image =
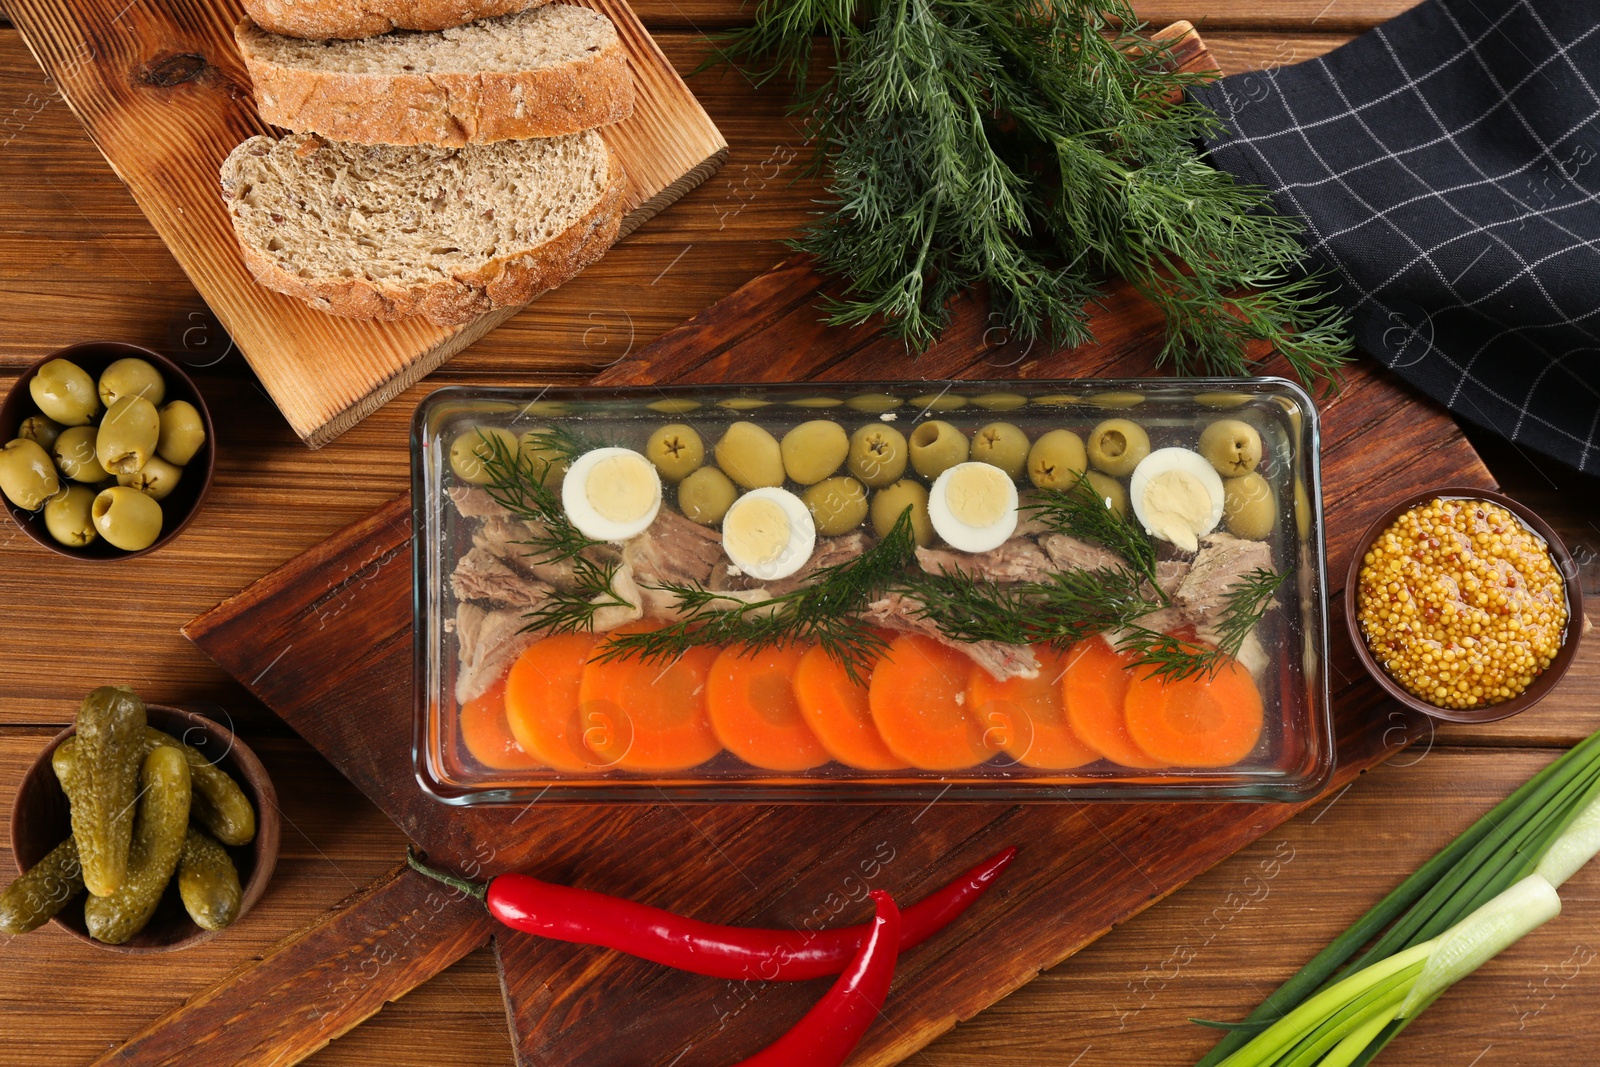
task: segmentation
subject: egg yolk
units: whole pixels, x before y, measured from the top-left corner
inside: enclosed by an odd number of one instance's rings
[[[584,484],[586,497],[598,514],[609,521],[623,523],[636,521],[648,512],[654,501],[655,482],[647,460],[635,455],[616,455],[604,459],[595,464]]]
[[[791,538],[791,523],[784,509],[772,500],[756,498],[740,504],[727,515],[723,527],[724,546],[731,558],[757,565],[764,565],[777,561],[789,545]]]
[[[1212,496],[1200,479],[1185,470],[1168,469],[1152,477],[1143,493],[1144,516],[1151,533],[1187,551],[1198,550],[1198,531],[1207,525],[1213,509]]]
[[[969,463],[953,471],[946,486],[945,494],[951,514],[959,521],[969,526],[983,528],[992,526],[1003,519],[1007,513],[1009,501],[1009,480],[999,468],[985,463]]]

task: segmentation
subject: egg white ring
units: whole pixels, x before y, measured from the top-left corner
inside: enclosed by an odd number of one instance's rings
[[[1208,522],[1195,532],[1198,538],[1215,530],[1223,515],[1225,495],[1221,477],[1211,463],[1197,452],[1183,447],[1168,447],[1153,451],[1138,464],[1130,476],[1129,491],[1130,504],[1142,527],[1153,536],[1157,536],[1146,521],[1144,513],[1145,492],[1151,479],[1164,471],[1176,469],[1192,475],[1202,483],[1211,498],[1212,506]]]
[[[1018,523],[1019,498],[1015,484],[1001,472],[1007,491],[1006,510],[1001,519],[988,526],[973,526],[956,517],[948,503],[948,484],[955,472],[969,466],[982,466],[998,472],[999,468],[980,462],[973,461],[955,465],[941,473],[934,482],[928,498],[929,517],[935,530],[943,540],[956,549],[973,553],[988,551],[998,547],[1012,536]]]
[[[563,506],[570,521],[585,536],[597,541],[622,542],[641,533],[653,523],[661,506],[663,494],[659,473],[649,460],[639,452],[621,447],[602,447],[585,453],[573,461],[562,481],[561,496]],[[590,474],[600,462],[620,455],[628,455],[639,459],[652,478],[653,498],[645,513],[639,518],[625,523],[608,519],[601,515],[589,501],[586,490]]]
[[[815,523],[810,511],[796,494],[778,487],[762,487],[748,491],[735,500],[723,517],[724,552],[743,574],[760,581],[773,581],[793,574],[806,564],[814,552],[816,540]],[[725,532],[729,521],[739,510],[756,500],[767,500],[778,504],[789,523],[789,542],[774,560],[763,561],[742,560],[730,549]]]

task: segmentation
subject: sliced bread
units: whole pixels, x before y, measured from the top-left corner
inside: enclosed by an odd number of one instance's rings
[[[598,11],[565,4],[552,4],[529,11],[431,33],[396,32],[366,39],[310,41],[268,33],[246,19],[235,33],[253,84],[258,109],[265,122],[299,132],[313,132],[335,140],[366,144],[455,145],[568,134],[621,120],[631,114],[635,96],[626,54],[613,23]]]
[[[444,29],[480,19],[509,14],[539,6],[549,0],[243,0],[246,13],[258,24],[273,33],[311,39],[369,37],[396,29],[426,31]]]
[[[518,306],[571,278],[603,255],[616,238],[621,216],[623,175],[620,163],[597,132],[587,131],[557,138],[515,141],[456,149],[349,145],[302,133],[279,139],[257,135],[238,146],[221,166],[222,193],[248,268],[263,285],[331,313],[354,318],[393,319],[421,315],[440,325],[460,324],[497,307]]]

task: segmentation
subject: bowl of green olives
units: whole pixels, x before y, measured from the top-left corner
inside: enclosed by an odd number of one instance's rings
[[[226,854],[236,871],[239,894],[229,924],[237,923],[262,896],[274,870],[280,843],[281,826],[275,790],[266,772],[254,753],[225,726],[196,712],[148,703],[145,707],[147,725],[196,750],[237,784],[255,811],[255,834],[246,844],[226,847]],[[19,873],[49,863],[52,852],[72,835],[69,805],[52,763],[58,748],[77,733],[73,726],[53,737],[23,777],[13,801],[10,828],[11,855]],[[123,943],[114,944],[94,939],[88,933],[81,882],[41,881],[44,895],[54,895],[45,907],[54,913],[47,923],[96,948],[126,954],[153,954],[188,948],[217,936],[220,931],[199,926],[187,913],[175,874],[147,923]]]
[[[89,342],[70,346],[43,358],[22,374],[0,405],[0,498],[24,534],[62,555],[91,559],[129,559],[154,550],[176,537],[193,518],[210,485],[214,470],[213,425],[202,396],[186,373],[175,362],[146,348],[118,342]]]

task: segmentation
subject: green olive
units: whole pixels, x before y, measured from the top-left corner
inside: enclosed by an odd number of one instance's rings
[[[771,405],[772,401],[748,397],[735,397],[717,401],[717,406],[732,411],[744,411],[757,410]]]
[[[918,474],[931,480],[946,470],[968,460],[971,447],[965,435],[951,423],[940,420],[931,420],[916,427],[909,437],[909,454],[911,464]]]
[[[1027,464],[1029,453],[1029,443],[1026,433],[1011,423],[997,422],[985,426],[976,433],[971,446],[971,459],[988,463],[1001,469],[1014,479],[1020,478]]]
[[[1231,409],[1239,407],[1249,402],[1252,398],[1250,394],[1234,392],[1212,392],[1208,393],[1197,394],[1194,399],[1200,405],[1215,409]]]
[[[717,468],[703,466],[683,479],[678,487],[678,499],[680,510],[690,520],[708,526],[718,525],[738,495],[737,488],[727,475]]]
[[[807,409],[826,409],[841,406],[844,401],[835,397],[825,397],[819,396],[788,401],[789,406]]]
[[[783,464],[789,478],[802,485],[810,485],[820,482],[837,472],[844,463],[850,448],[849,438],[842,426],[830,420],[813,420],[794,427],[785,434],[780,446]]]
[[[181,478],[183,468],[169,462],[155,455],[138,471],[117,475],[117,484],[134,488],[158,501],[163,500],[175,489]]]
[[[71,485],[55,495],[45,504],[44,513],[46,527],[52,538],[62,545],[79,548],[96,540],[97,534],[91,515],[91,506],[97,494],[93,488],[81,485]]]
[[[705,449],[702,438],[692,427],[681,423],[662,426],[653,432],[647,442],[645,453],[666,481],[675,483],[680,481],[704,465]]]
[[[1062,428],[1044,433],[1033,445],[1028,454],[1027,467],[1030,480],[1036,488],[1066,491],[1076,484],[1087,468],[1087,455],[1082,439],[1074,432]]]
[[[0,490],[16,506],[29,511],[36,511],[58,492],[60,487],[57,472],[45,450],[35,441],[18,437],[6,444],[0,452]]]
[[[1202,432],[1199,439],[1199,451],[1224,478],[1234,478],[1254,470],[1262,457],[1262,442],[1259,432],[1247,423],[1231,418],[1210,423]]]
[[[1145,397],[1139,393],[1125,391],[1121,392],[1109,392],[1089,398],[1089,403],[1103,409],[1127,409],[1140,405],[1145,401]]]
[[[897,397],[887,394],[879,393],[875,394],[863,394],[846,399],[844,403],[847,407],[860,412],[876,414],[892,410],[901,406],[905,402]]]
[[[451,468],[458,477],[471,484],[482,485],[492,481],[487,462],[495,456],[494,442],[498,442],[504,455],[508,457],[518,455],[521,445],[516,436],[506,429],[490,427],[471,427],[456,436],[452,442],[449,454]]]
[[[552,431],[542,426],[525,432],[518,439],[518,449],[522,461],[528,465],[543,485],[558,489],[569,466],[566,452],[550,444],[546,436]]]
[[[101,406],[93,380],[82,368],[64,359],[53,359],[41,366],[30,383],[30,393],[35,403],[43,414],[64,426],[85,426],[100,412]]]
[[[141,396],[159,408],[165,398],[166,385],[158,369],[147,361],[136,357],[128,357],[113,362],[102,372],[98,384],[98,396],[107,409],[124,396]]]
[[[964,396],[946,392],[937,394],[927,394],[914,397],[909,401],[910,405],[922,412],[941,412],[959,409],[965,406],[968,402]]]
[[[109,407],[99,426],[96,441],[96,455],[101,466],[112,475],[131,474],[142,468],[151,456],[155,455],[160,434],[160,417],[154,405],[142,396],[126,394]]]
[[[1252,471],[1242,475],[1224,479],[1224,502],[1223,517],[1228,530],[1236,536],[1248,540],[1263,540],[1270,534],[1277,521],[1277,504],[1268,483],[1261,474]]]
[[[63,427],[48,417],[41,415],[33,415],[23,420],[19,427],[17,437],[35,441],[48,452],[62,431]]]
[[[1312,505],[1305,483],[1297,478],[1294,487],[1294,513],[1297,532],[1300,540],[1304,541],[1309,534],[1312,515]]]
[[[907,440],[900,431],[884,423],[870,423],[857,429],[851,436],[847,464],[849,472],[868,487],[881,488],[889,485],[901,478],[907,465]]]
[[[979,407],[991,411],[1010,411],[1020,409],[1028,403],[1028,399],[1024,395],[1013,393],[990,393],[975,397],[972,402]]]
[[[715,457],[718,464],[733,482],[746,489],[782,486],[785,474],[782,453],[778,441],[769,433],[753,422],[739,421],[730,425],[715,447]]]
[[[160,434],[157,446],[157,454],[168,462],[181,466],[190,462],[206,441],[204,422],[194,405],[182,400],[175,400],[160,409]]]
[[[667,398],[651,402],[645,405],[649,410],[664,414],[684,414],[698,409],[701,405],[699,401],[683,398]]]
[[[161,505],[150,497],[131,487],[115,486],[101,491],[92,502],[91,514],[96,530],[110,544],[126,551],[138,551],[147,548],[157,540],[161,532],[163,518]]]
[[[1106,473],[1118,477],[1126,477],[1150,452],[1149,436],[1141,426],[1127,419],[1111,419],[1100,423],[1093,430],[1087,445],[1087,458],[1093,466]]]
[[[96,444],[98,432],[94,426],[78,426],[65,429],[58,437],[51,451],[58,469],[69,479],[86,484],[97,484],[106,480],[110,474],[98,463]]]
[[[874,493],[870,506],[870,517],[874,529],[880,537],[887,536],[907,508],[911,508],[911,526],[916,544],[922,548],[932,543],[934,533],[928,511],[928,490],[919,483],[909,479],[903,479]]]
[[[868,498],[866,488],[854,478],[841,476],[824,479],[807,488],[801,497],[813,516],[817,533],[826,536],[838,536],[858,527],[865,521],[868,513]]]
[[[1128,512],[1128,496],[1127,491],[1120,481],[1098,471],[1091,470],[1086,473],[1087,480],[1099,498],[1107,503],[1107,506],[1119,516],[1126,517]]]

